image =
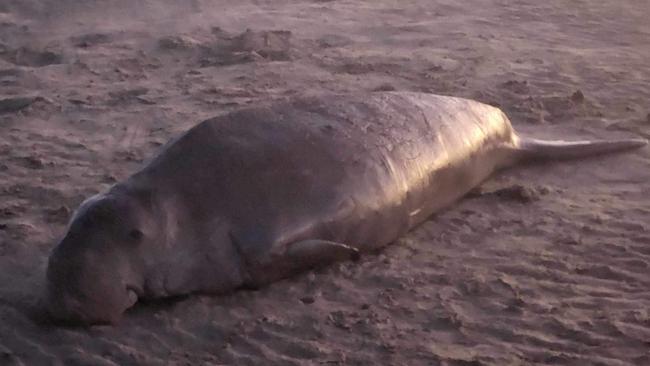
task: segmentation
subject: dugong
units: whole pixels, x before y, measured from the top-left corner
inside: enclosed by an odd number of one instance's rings
[[[54,319],[85,324],[118,322],[124,311],[141,299],[152,299],[194,293],[223,294],[242,287],[258,287],[317,266],[358,257],[360,253],[376,250],[392,242],[436,212],[451,205],[499,169],[535,159],[577,158],[641,147],[648,141],[640,139],[601,141],[543,141],[516,135],[506,115],[500,109],[468,99],[413,92],[379,92],[300,97],[237,111],[201,122],[161,148],[160,152],[130,177],[82,203],[73,215],[64,237],[52,251],[47,266],[44,305]]]

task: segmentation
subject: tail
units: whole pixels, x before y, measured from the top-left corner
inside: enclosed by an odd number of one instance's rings
[[[519,137],[514,148],[517,161],[536,160],[564,160],[581,158],[625,151],[639,148],[648,144],[648,140],[642,139],[593,140],[572,141],[550,140],[540,140],[536,139]]]

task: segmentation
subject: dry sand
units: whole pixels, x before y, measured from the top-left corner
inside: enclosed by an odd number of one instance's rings
[[[425,91],[473,98],[503,107],[519,130],[548,138],[650,136],[650,3],[642,0],[479,0],[253,1],[1,0],[0,11],[0,365],[40,364],[345,365],[650,365],[650,150],[569,163],[532,166],[505,172],[485,183],[480,191],[434,217],[377,256],[366,256],[358,264],[342,264],[287,280],[257,291],[244,291],[225,297],[194,296],[180,301],[135,306],[118,327],[57,328],[38,325],[33,319],[33,306],[40,293],[47,254],[62,234],[68,217],[82,199],[129,175],[166,140],[205,118],[265,100],[332,91],[395,90]]]

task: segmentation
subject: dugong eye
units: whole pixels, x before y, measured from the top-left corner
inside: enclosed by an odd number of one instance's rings
[[[140,241],[143,237],[144,236],[143,232],[137,229],[134,229],[129,232],[129,237],[134,240],[136,241]]]

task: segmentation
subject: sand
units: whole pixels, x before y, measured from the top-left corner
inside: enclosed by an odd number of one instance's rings
[[[35,320],[34,305],[40,295],[47,255],[63,233],[70,214],[84,198],[129,175],[170,138],[206,118],[256,103],[301,94],[369,90],[423,91],[472,98],[502,107],[519,131],[548,138],[650,136],[650,2],[634,0],[481,0],[251,1],[3,0],[0,4],[0,365],[159,365],[650,365],[650,149],[575,162],[521,167],[495,176],[469,197],[432,218],[377,255],[300,275],[257,291],[243,291],[224,297],[194,296],[182,300],[135,306],[117,327],[97,326],[86,329],[45,326]]]

